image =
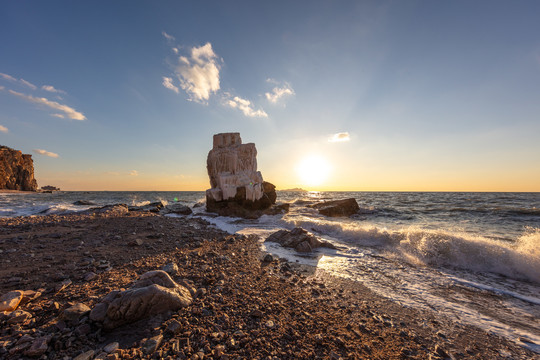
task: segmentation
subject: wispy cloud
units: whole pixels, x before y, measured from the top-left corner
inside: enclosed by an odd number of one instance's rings
[[[170,41],[174,41],[175,39],[175,37],[169,34],[164,31],[162,31],[162,34],[166,39]]]
[[[166,88],[167,88],[177,93],[179,93],[179,88],[177,87],[172,83],[173,79],[169,77],[163,77],[162,85]]]
[[[55,93],[59,93],[66,94],[66,92],[62,90],[57,89],[50,85],[43,85],[41,88],[46,91]]]
[[[0,73],[0,77],[1,77],[6,80],[17,83],[22,84],[32,89],[32,90],[36,90],[37,88],[37,86],[21,78],[22,79],[17,79],[14,77],[10,75],[4,73]]]
[[[1,77],[6,80],[14,82],[17,82],[17,79],[7,74],[1,73],[0,72],[0,77]]]
[[[190,51],[189,56],[179,56],[178,63],[175,68],[175,73],[179,80],[181,88],[188,94],[190,100],[196,101],[202,103],[206,103],[212,93],[216,93],[220,88],[220,65],[218,57],[214,52],[210,43],[200,47],[193,47]]]
[[[0,125],[0,132],[7,133],[9,132],[7,131],[9,131],[7,127]]]
[[[50,114],[51,116],[59,118],[63,118],[61,119],[65,118],[65,115],[56,113],[52,113],[54,114]]]
[[[291,86],[287,83],[284,84],[284,85],[280,87],[278,86],[274,87],[271,92],[264,93],[269,102],[276,104],[280,99],[286,96],[291,96],[295,94],[295,93]]]
[[[58,154],[41,149],[33,149],[33,151],[34,153],[50,157],[54,158],[58,158],[59,156]]]
[[[84,120],[87,118],[83,114],[68,106],[59,103],[54,101],[51,101],[43,97],[38,98],[30,95],[28,95],[11,90],[9,90],[9,93],[24,99],[30,102],[46,106],[51,108],[65,113],[70,119],[79,120]]]
[[[269,116],[265,111],[261,109],[255,111],[252,104],[249,100],[241,98],[237,96],[231,98],[229,93],[224,94],[227,96],[224,101],[225,105],[229,106],[229,107],[241,110],[245,116],[252,117],[261,117],[265,118]]]
[[[328,140],[330,142],[345,142],[350,141],[350,136],[348,132],[340,132],[342,133],[337,133],[332,135]]]
[[[129,176],[138,176],[139,174],[137,170],[133,170],[129,172]]]
[[[20,81],[20,82],[33,90],[36,90],[37,88],[37,86],[21,78]]]

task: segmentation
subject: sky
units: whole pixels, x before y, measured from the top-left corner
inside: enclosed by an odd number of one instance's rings
[[[0,1],[0,144],[32,154],[38,186],[51,185],[67,190],[203,190],[210,187],[205,163],[214,133],[240,132],[243,141],[256,143],[258,167],[264,178],[282,189],[301,187],[310,190],[373,191],[540,191],[540,1],[237,1]]]

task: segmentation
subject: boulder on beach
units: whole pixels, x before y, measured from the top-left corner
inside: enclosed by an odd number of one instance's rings
[[[264,181],[261,172],[257,171],[256,148],[254,143],[243,144],[239,133],[222,133],[214,135],[213,141],[213,149],[209,152],[207,160],[207,168],[211,186],[206,192],[206,210],[224,216],[236,216],[250,218],[255,218],[259,217],[276,202],[277,197],[274,185]]]
[[[193,213],[192,209],[185,205],[180,203],[174,203],[166,206],[159,212],[162,214],[169,214],[171,213],[183,215],[189,215]]]
[[[274,242],[279,243],[282,247],[293,248],[299,252],[310,252],[314,249],[321,247],[336,249],[334,245],[328,242],[320,240],[314,235],[304,229],[297,227],[290,231],[286,230],[280,230],[270,235],[265,241]]]
[[[91,320],[102,324],[105,330],[111,330],[120,326],[154,315],[168,311],[174,311],[191,304],[192,300],[192,296],[188,289],[178,284],[165,272],[161,270],[155,270],[143,274],[135,284],[130,289],[123,291],[112,291],[102,299],[102,301],[95,306],[90,313]]]
[[[308,207],[314,208],[318,210],[320,214],[331,217],[345,217],[350,216],[356,214],[360,210],[359,206],[357,202],[354,198],[349,198],[347,199],[331,201],[324,202],[313,205],[308,205]]]
[[[130,211],[147,211],[156,213],[163,209],[165,205],[162,201],[159,201],[151,203],[145,205],[137,206],[129,206],[128,209]]]

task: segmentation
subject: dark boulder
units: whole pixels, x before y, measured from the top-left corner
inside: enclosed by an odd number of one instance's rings
[[[345,217],[350,216],[356,214],[360,210],[359,206],[357,202],[354,198],[349,198],[347,199],[331,201],[324,202],[313,205],[307,206],[314,208],[318,210],[320,214],[331,217]]]
[[[280,230],[270,235],[265,241],[275,242],[280,244],[281,246],[294,249],[299,252],[310,252],[314,249],[321,247],[336,249],[335,246],[328,242],[319,240],[316,236],[301,228],[297,227],[290,231],[286,230]]]

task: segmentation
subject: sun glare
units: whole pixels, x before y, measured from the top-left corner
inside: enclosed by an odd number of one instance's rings
[[[297,167],[297,172],[302,185],[307,186],[318,186],[323,184],[327,179],[330,173],[330,166],[327,160],[323,157],[316,155],[313,155],[303,158]]]

